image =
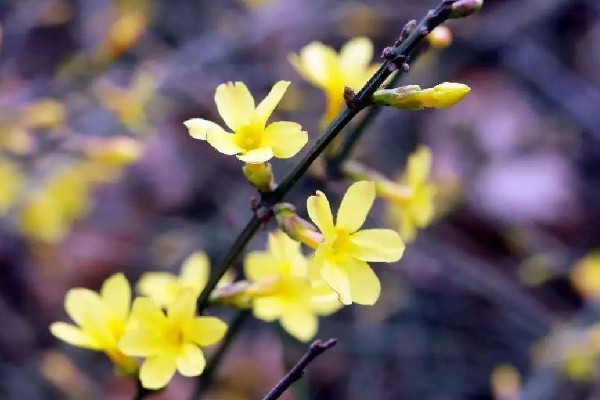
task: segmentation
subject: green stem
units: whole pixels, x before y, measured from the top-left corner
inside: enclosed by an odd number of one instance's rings
[[[229,348],[234,338],[241,329],[243,324],[251,314],[251,310],[243,310],[238,312],[231,322],[226,334],[219,347],[207,365],[202,374],[199,378],[193,395],[191,400],[199,399],[201,394],[209,387],[216,371],[222,360]]]

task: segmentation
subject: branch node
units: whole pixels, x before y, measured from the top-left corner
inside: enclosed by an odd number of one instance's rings
[[[353,89],[348,86],[344,87],[343,97],[345,102],[348,107],[349,108],[353,108],[355,104],[356,98],[356,93]]]

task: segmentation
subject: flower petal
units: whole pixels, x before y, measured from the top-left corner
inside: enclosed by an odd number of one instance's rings
[[[327,284],[338,294],[340,302],[346,305],[352,304],[352,299],[349,279],[344,269],[330,263],[326,262],[322,264],[320,271],[322,277]]]
[[[359,90],[364,83],[362,81],[373,57],[373,44],[370,39],[363,37],[357,37],[347,42],[340,50],[340,62],[344,77],[347,85],[351,86],[354,90]]]
[[[306,131],[302,131],[300,125],[293,122],[281,121],[270,124],[265,131],[265,145],[270,146],[275,157],[282,159],[290,158],[297,154],[304,146],[308,141],[308,135]]]
[[[317,226],[326,237],[331,235],[334,231],[333,218],[328,200],[324,193],[317,191],[316,195],[308,197],[307,204],[307,210],[310,218]]]
[[[181,285],[192,289],[196,295],[199,295],[208,280],[210,271],[210,264],[206,253],[200,251],[192,253],[183,263],[181,270],[180,281]]]
[[[183,347],[182,353],[178,356],[176,361],[177,365],[177,369],[181,375],[188,377],[198,376],[202,373],[205,367],[206,363],[204,356],[201,350],[196,345],[190,344],[185,344]]]
[[[339,310],[343,305],[339,300],[337,293],[330,288],[323,280],[319,279],[318,281],[314,282],[311,288],[311,309],[319,315],[330,315]]]
[[[119,350],[124,354],[131,356],[148,357],[163,353],[166,346],[170,345],[161,334],[160,326],[150,327],[155,329],[137,329],[130,323],[124,334],[121,338],[118,345]]]
[[[262,127],[264,127],[267,121],[274,110],[281,100],[286,91],[290,84],[290,81],[278,81],[273,87],[269,93],[260,103],[256,108],[254,116],[256,122]]]
[[[103,304],[110,313],[113,316],[123,323],[125,323],[129,315],[131,303],[131,289],[128,281],[122,273],[118,273],[113,275],[106,280],[103,285],[100,292]]]
[[[229,155],[234,155],[239,153],[243,151],[234,141],[235,135],[224,131],[211,130],[207,132],[207,142],[214,148],[218,151],[224,154]]]
[[[177,294],[180,288],[180,284],[175,276],[166,272],[150,272],[148,273],[144,273],[138,281],[136,289],[141,295],[149,297],[156,302],[159,306],[164,307],[173,301]]]
[[[351,233],[357,231],[364,223],[374,201],[376,193],[374,183],[369,181],[360,181],[350,186],[343,198],[337,214],[336,227],[345,229]]]
[[[177,366],[175,357],[170,354],[166,354],[148,358],[145,360],[140,369],[140,373],[139,377],[143,387],[149,389],[159,389],[165,387],[175,373]]]
[[[353,259],[349,259],[343,264],[342,268],[344,269],[349,282],[352,300],[355,303],[365,305],[373,305],[377,300],[380,294],[381,289],[379,280],[369,265],[365,262]]]
[[[209,346],[218,342],[222,339],[227,329],[227,325],[221,320],[215,317],[196,317],[190,324],[186,326],[185,335],[188,339],[200,346]]]
[[[256,163],[261,163],[265,162],[269,160],[273,157],[273,150],[269,147],[261,147],[256,149],[248,151],[242,154],[238,155],[237,154],[237,158],[244,162],[258,164]]]
[[[362,261],[379,262],[396,262],[401,258],[405,248],[404,244],[397,232],[387,229],[365,229],[352,234],[350,240],[356,246],[352,246],[352,256]]]
[[[156,303],[152,299],[144,297],[137,297],[134,302],[126,331],[133,328],[143,330],[154,331],[162,329],[165,325],[167,321],[166,316]]]
[[[80,326],[86,325],[86,323],[91,319],[95,319],[103,314],[101,298],[97,293],[85,288],[75,288],[69,290],[65,298],[65,310],[72,320]]]
[[[260,298],[255,298],[253,302],[253,313],[256,318],[265,321],[270,322],[275,320],[281,315],[282,309],[281,301],[277,298],[273,297],[262,297]]]
[[[215,100],[219,113],[229,128],[234,131],[240,127],[249,123],[251,117],[255,111],[254,100],[245,84],[241,82],[232,83],[231,81],[218,86],[215,95]]]
[[[59,339],[65,342],[75,346],[96,350],[102,349],[102,345],[87,335],[80,329],[73,325],[61,322],[55,322],[50,325],[50,330],[53,335]]]
[[[201,140],[206,140],[207,136],[207,132],[210,130],[215,131],[224,131],[222,127],[215,123],[201,118],[194,118],[187,120],[183,123],[188,129],[190,136],[196,139]]]
[[[285,330],[300,341],[307,342],[315,336],[318,328],[318,318],[312,313],[306,310],[298,309],[285,310],[280,319],[281,324]]]
[[[334,81],[340,77],[341,73],[338,56],[334,49],[319,42],[313,42],[301,49],[299,56],[294,54],[289,57],[289,61],[304,78],[320,88],[327,88]]]
[[[277,275],[281,272],[280,267],[275,261],[272,255],[266,252],[251,252],[244,258],[244,273],[246,277],[253,281],[258,281],[270,278]]]
[[[408,159],[405,175],[405,181],[412,187],[414,187],[425,183],[429,176],[431,171],[432,157],[430,149],[426,146],[419,146],[416,151],[411,154]]]
[[[196,307],[196,300],[198,296],[194,293],[192,289],[186,288],[182,288],[173,302],[168,305],[167,309],[167,313],[169,320],[182,322],[188,321],[194,318]]]

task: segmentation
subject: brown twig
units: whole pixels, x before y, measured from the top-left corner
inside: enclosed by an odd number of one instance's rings
[[[333,338],[324,342],[321,340],[314,340],[307,351],[299,361],[292,368],[273,388],[262,400],[276,400],[294,383],[303,377],[305,368],[317,357],[329,349],[337,344],[337,339]]]

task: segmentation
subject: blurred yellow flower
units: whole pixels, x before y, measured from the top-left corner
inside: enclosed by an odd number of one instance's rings
[[[90,201],[89,190],[91,185],[85,163],[77,163],[62,169],[55,174],[41,187],[30,193],[26,199],[24,205],[19,214],[19,226],[22,233],[33,239],[54,243],[58,242],[64,238],[73,222],[87,213],[90,207]]]
[[[177,370],[183,375],[188,377],[200,375],[203,371],[205,366],[205,359],[200,346],[209,346],[221,340],[227,328],[226,323],[215,317],[195,317],[196,297],[192,289],[186,289],[181,291],[173,302],[168,305],[166,315],[152,299],[145,297],[136,298],[124,335],[119,344],[119,348],[124,354],[146,358],[140,368],[139,377],[144,388],[157,389],[164,387],[169,381]]]
[[[429,182],[431,167],[431,152],[427,146],[419,146],[416,151],[409,156],[406,169],[399,183],[389,182],[377,182],[378,195],[387,200],[387,211],[388,219],[399,226],[399,231],[403,240],[409,242],[414,240],[418,228],[423,228],[430,224],[434,216],[434,198],[436,191],[435,186]]]
[[[210,271],[210,265],[209,260],[205,253],[199,251],[193,253],[183,262],[180,275],[176,276],[166,272],[151,272],[143,274],[138,283],[137,288],[138,292],[143,295],[152,298],[159,306],[164,307],[173,302],[180,292],[185,289],[191,289],[197,298],[204,288],[208,280]],[[226,273],[220,281],[217,287],[221,287],[233,281],[233,277],[231,273]]]
[[[336,311],[342,306],[335,294],[316,273],[310,274],[309,268],[310,262],[301,252],[300,243],[291,239],[282,231],[269,234],[267,251],[250,252],[246,257],[244,264],[245,275],[253,282],[246,292],[252,300],[253,310],[255,317],[270,322],[278,319],[285,330],[293,336],[302,341],[307,341],[313,338],[318,328],[318,320],[317,315],[328,315]]]
[[[129,316],[131,300],[131,292],[129,284],[122,273],[111,275],[104,283],[99,293],[83,288],[70,289],[66,295],[64,307],[67,313],[76,325],[60,322],[50,324],[50,332],[58,338],[72,345],[105,352],[110,358],[120,372],[124,374],[131,374],[137,371],[137,361],[123,354],[118,347],[118,343],[124,332]]]
[[[288,59],[302,77],[325,92],[327,104],[323,122],[327,123],[331,121],[341,109],[344,103],[343,99],[344,87],[348,86],[355,90],[360,90],[376,69],[378,65],[370,65],[373,57],[373,45],[369,38],[363,37],[357,37],[344,44],[338,54],[333,48],[320,42],[313,42],[302,48],[298,54],[291,54]]]
[[[307,204],[309,216],[322,232],[325,241],[318,246],[315,255],[315,261],[323,278],[331,288],[338,293],[340,301],[345,304],[355,303],[369,305],[374,304],[380,295],[380,282],[367,262],[394,262],[400,259],[404,250],[404,244],[396,231],[385,229],[371,229],[359,230],[364,223],[375,198],[375,183],[367,181],[362,181],[353,184],[346,193],[339,207],[335,226],[328,199],[320,190],[308,199]]]
[[[576,289],[584,296],[596,300],[600,299],[600,250],[595,250],[591,252],[578,262],[571,272],[571,280]]]
[[[20,114],[22,125],[27,128],[42,129],[55,129],[61,127],[67,117],[67,111],[65,105],[61,102],[57,100],[49,98],[43,98],[35,101],[28,105]]]
[[[4,215],[13,205],[18,194],[21,189],[23,182],[23,176],[18,166],[11,161],[3,157],[0,157],[0,182],[3,182],[0,186],[0,215]]]
[[[298,123],[284,121],[276,122],[266,125],[267,121],[275,108],[282,98],[290,83],[286,81],[280,81],[275,84],[270,92],[256,108],[254,100],[245,84],[241,82],[220,84],[216,89],[215,100],[219,113],[226,124],[234,133],[229,133],[213,122],[199,118],[194,118],[184,122],[191,136],[200,140],[205,140],[219,152],[229,155],[236,155],[238,159],[248,163],[263,163],[274,157],[283,159],[290,158],[297,154],[308,141],[308,136]]]

